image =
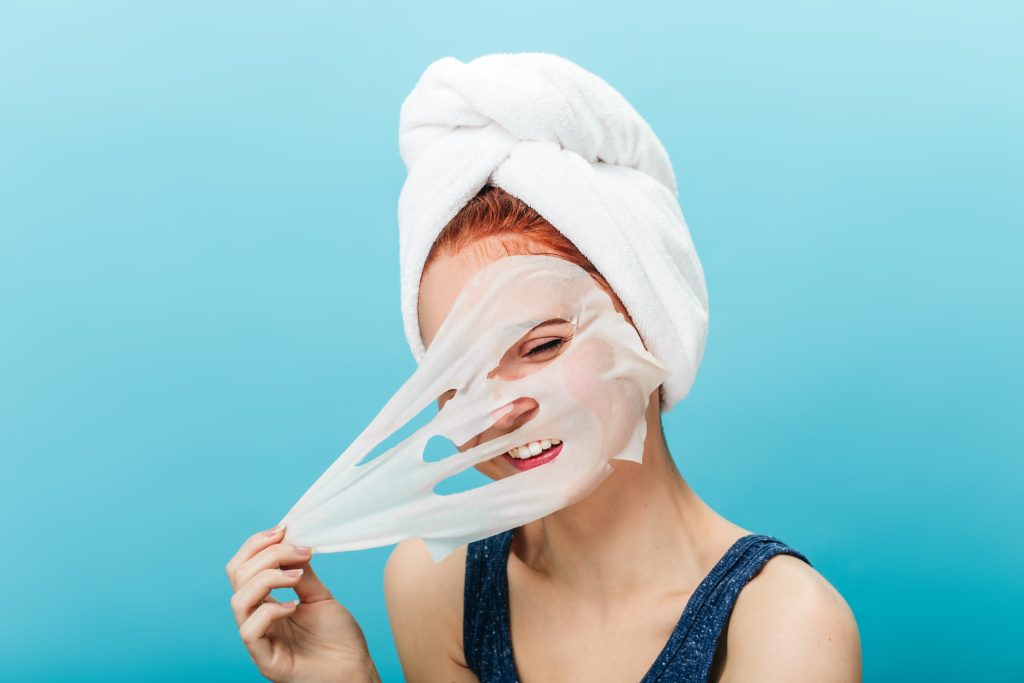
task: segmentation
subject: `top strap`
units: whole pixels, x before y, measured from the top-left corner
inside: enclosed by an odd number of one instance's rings
[[[468,667],[485,683],[516,683],[517,679],[511,647],[508,612],[507,556],[515,528],[468,544],[466,563],[463,618],[463,647]]]
[[[771,558],[779,554],[790,554],[812,565],[807,557],[775,537],[761,534],[749,534],[736,541],[702,581],[688,602],[683,614],[665,646],[641,683],[689,683],[706,681],[721,633],[741,590]]]

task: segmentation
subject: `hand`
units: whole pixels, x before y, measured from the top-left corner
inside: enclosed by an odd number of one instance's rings
[[[278,683],[380,682],[379,677],[371,658],[361,628],[346,608],[337,601],[320,581],[309,563],[313,550],[282,543],[285,528],[281,527],[255,534],[246,541],[225,567],[234,592],[230,601],[242,640],[262,675]],[[282,603],[269,596],[272,588],[293,587],[300,600]]]

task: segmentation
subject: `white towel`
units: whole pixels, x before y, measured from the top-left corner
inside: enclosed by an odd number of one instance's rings
[[[647,348],[671,371],[662,388],[662,411],[666,411],[688,394],[702,359],[708,324],[708,303],[703,271],[678,203],[674,173],[666,151],[650,127],[624,97],[602,79],[561,56],[544,53],[507,53],[482,56],[465,63],[448,56],[431,63],[400,107],[399,146],[408,174],[399,198],[401,303],[405,335],[418,363],[425,352],[418,323],[419,282],[426,257],[439,232],[486,183],[497,186],[527,203],[566,236],[599,270],[625,306]]]

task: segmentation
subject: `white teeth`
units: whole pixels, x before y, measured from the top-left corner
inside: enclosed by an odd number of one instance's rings
[[[515,458],[523,459],[538,455],[544,450],[561,443],[561,439],[544,439],[537,441],[533,441],[523,445],[512,448],[507,451],[508,455]]]

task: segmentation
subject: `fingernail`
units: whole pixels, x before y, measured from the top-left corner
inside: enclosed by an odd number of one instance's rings
[[[282,604],[283,607],[293,607],[298,605],[300,601],[298,599],[283,603]]]
[[[301,555],[308,555],[312,553],[312,548],[308,547],[295,547],[296,552]]]
[[[292,577],[299,576],[303,574],[303,569],[300,568],[296,569],[290,569],[283,572],[286,576]]]
[[[265,536],[271,537],[277,534],[285,525],[279,524],[274,527],[263,532]]]

